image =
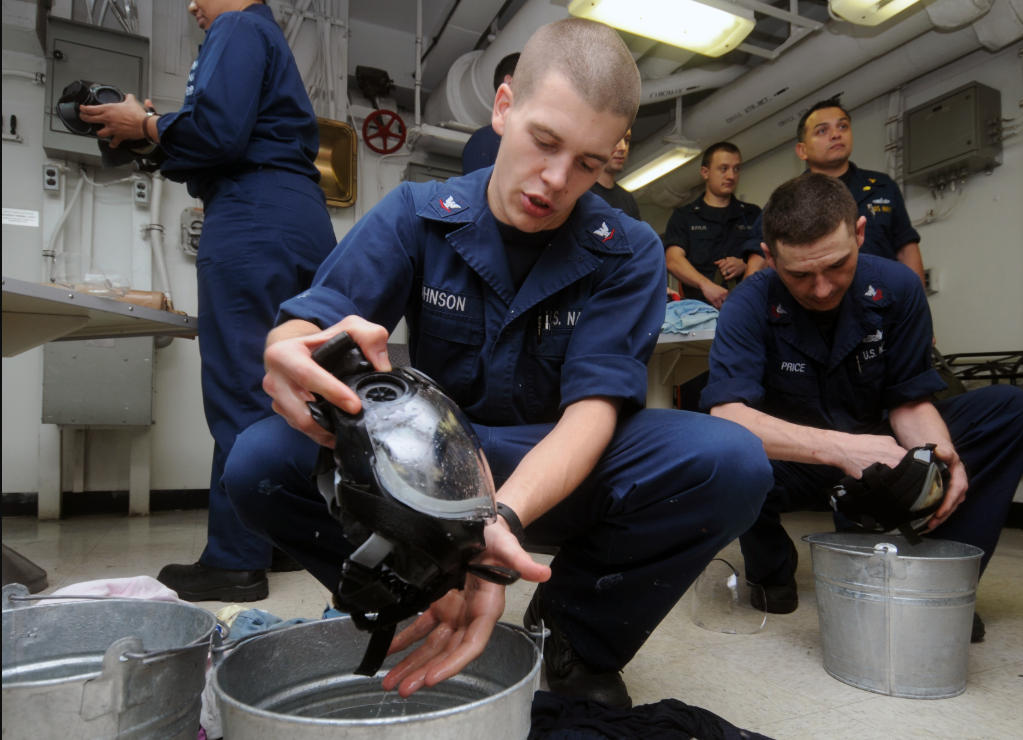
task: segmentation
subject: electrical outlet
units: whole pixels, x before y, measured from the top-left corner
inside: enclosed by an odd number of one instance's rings
[[[150,182],[148,178],[140,176],[135,176],[132,181],[132,190],[133,202],[137,205],[148,205],[150,202]]]
[[[924,275],[925,291],[927,295],[932,295],[940,291],[940,271],[936,268],[926,268],[924,271]]]
[[[44,191],[56,192],[60,193],[61,188],[60,173],[58,165],[46,164],[42,166],[43,178],[43,187]]]

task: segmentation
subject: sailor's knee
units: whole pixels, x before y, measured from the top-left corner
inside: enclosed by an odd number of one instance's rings
[[[277,477],[280,464],[279,444],[261,423],[257,423],[238,436],[226,462],[221,482],[234,508],[243,518],[255,514],[266,508],[269,494],[275,486],[273,480]]]
[[[721,423],[715,431],[713,470],[709,480],[713,487],[719,516],[728,521],[728,526],[740,534],[751,526],[758,516],[768,493],[774,486],[774,474],[760,439],[753,433],[737,424],[718,419]]]

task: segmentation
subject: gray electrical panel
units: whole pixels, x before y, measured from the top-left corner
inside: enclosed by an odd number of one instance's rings
[[[154,342],[151,337],[58,342],[44,344],[42,422],[49,424],[103,427],[151,426],[153,422],[153,384],[155,355]]]
[[[148,95],[150,48],[148,38],[50,16],[47,20],[46,45],[47,72],[46,77],[43,146],[47,156],[100,166],[101,162],[97,139],[70,134],[55,113],[55,106],[64,88],[72,82],[79,79],[116,86],[125,94],[132,93],[142,102]]]
[[[1001,164],[1002,146],[999,140],[1002,114],[1000,92],[977,82],[971,82],[940,97],[905,112],[903,120],[904,148],[904,181],[926,185],[988,169]]]

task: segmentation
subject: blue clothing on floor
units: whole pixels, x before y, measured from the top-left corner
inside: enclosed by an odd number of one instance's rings
[[[622,669],[715,555],[754,522],[773,479],[761,443],[753,434],[732,423],[706,415],[670,410],[644,410],[621,416],[612,441],[592,473],[576,491],[526,529],[527,541],[537,545],[561,545],[542,593],[546,607],[587,662],[601,672]],[[353,551],[311,477],[320,447],[277,415],[255,424],[239,436],[223,478],[227,491],[246,526],[298,560],[327,588],[336,590],[344,559]],[[498,427],[475,426],[498,486],[507,480],[523,457],[552,430],[553,424]]]
[[[263,610],[252,608],[237,614],[231,623],[229,639],[232,641],[241,639],[250,635],[273,630],[281,629],[295,625],[315,621],[307,618],[295,618],[286,620]]]
[[[860,169],[853,163],[849,162],[849,181],[847,185],[857,203],[858,215],[866,217],[865,241],[859,253],[872,255],[896,261],[898,251],[908,243],[920,243],[920,235],[913,227],[900,190],[896,182],[884,173]],[[751,253],[764,257],[762,247],[762,213],[756,220],[747,240],[741,247],[742,258],[747,261]]]
[[[841,302],[831,346],[771,268],[756,273],[739,286],[722,308],[710,357],[710,377],[700,399],[704,410],[736,401],[793,424],[848,433],[892,435],[887,412],[906,403],[928,399],[946,386],[931,365],[931,317],[921,283],[911,269],[895,261],[860,254],[852,284]],[[966,501],[933,535],[984,548],[986,564],[992,553],[1023,470],[1023,390],[1008,386],[995,386],[935,403],[971,479]],[[780,522],[780,513],[824,502],[843,474],[838,468],[772,460],[776,482],[755,525],[740,538],[749,581],[769,585],[785,584],[790,578],[788,538]]]
[[[543,593],[545,604],[580,654],[599,671],[617,670],[626,664],[717,551],[751,524],[771,483],[771,471],[758,439],[734,424],[706,416],[666,410],[639,410],[646,401],[646,368],[664,317],[665,266],[660,242],[650,227],[624,215],[593,194],[585,192],[517,291],[513,283],[503,241],[485,195],[490,168],[448,182],[400,185],[359,221],[318,271],[313,287],[281,306],[280,322],[297,317],[327,327],[354,313],[391,330],[403,316],[408,323],[411,366],[431,376],[459,405],[475,425],[497,484],[504,482],[526,454],[550,432],[565,406],[600,395],[623,401],[614,438],[587,480],[564,501],[528,527],[527,535],[537,543],[562,545]],[[239,437],[224,473],[224,486],[247,528],[297,558],[325,587],[336,591],[343,561],[352,551],[310,477],[320,448],[278,416],[255,423]]]
[[[281,303],[310,285],[317,268],[334,245],[334,236],[322,190],[306,176],[271,170],[221,178],[211,185],[205,199],[206,215],[197,258],[201,378],[205,415],[215,443],[211,475],[207,547],[200,560],[208,566],[240,570],[264,568],[270,566],[272,550],[268,543],[247,531],[239,520],[221,485],[224,464],[238,434],[250,425],[272,414],[270,397],[262,390],[262,350]]]
[[[305,176],[316,184],[320,175],[313,163],[320,147],[317,120],[289,46],[269,7],[257,3],[240,12],[223,12],[210,27],[189,76],[184,103],[178,111],[157,118],[161,146],[170,159],[160,168],[165,177],[176,182],[187,182],[190,195],[205,198],[205,190],[230,170],[277,169]]]
[[[680,301],[674,301],[667,304],[665,321],[661,328],[661,333],[681,333],[686,331],[705,330],[714,330],[717,324],[718,310],[701,301],[685,299]]]
[[[271,413],[271,400],[262,389],[262,350],[281,302],[306,289],[319,265],[336,242],[314,161],[319,149],[318,124],[292,53],[269,7],[257,3],[240,12],[223,12],[212,24],[191,71],[182,108],[157,119],[162,147],[169,157],[160,170],[172,181],[187,182],[189,194],[204,199],[205,217],[197,259],[201,377],[205,415],[215,443],[210,484],[208,543],[200,561],[209,566],[238,570],[261,569],[271,564],[271,546],[243,528],[221,486],[221,474],[237,433]]]
[[[488,124],[478,129],[473,133],[463,149],[462,156],[462,169],[463,177],[478,170],[491,167],[495,164],[498,151],[502,137],[495,132],[492,126]]]

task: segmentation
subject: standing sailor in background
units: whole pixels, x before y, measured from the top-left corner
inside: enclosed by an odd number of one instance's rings
[[[462,165],[463,175],[494,165],[502,137],[496,133],[492,125],[488,124],[474,132],[465,146],[462,153]],[[505,57],[498,63],[494,73],[494,85],[495,93],[502,84],[510,84],[520,55],[518,52]]]
[[[130,94],[124,103],[82,108],[82,120],[106,124],[100,135],[113,137],[113,143],[142,137],[159,143],[169,157],[161,171],[170,180],[187,183],[189,194],[203,200],[206,215],[197,259],[202,390],[206,417],[215,444],[211,478],[207,545],[197,564],[165,566],[158,579],[186,600],[252,601],[268,597],[266,569],[272,565],[272,546],[244,529],[221,485],[224,464],[238,434],[253,423],[272,414],[270,397],[262,391],[262,349],[280,303],[305,289],[336,242],[314,162],[319,146],[317,121],[292,54],[268,6],[252,0],[193,0],[188,9],[207,36],[189,75],[184,102],[179,112],[160,115],[145,111]],[[295,569],[298,564],[283,558],[274,569]]]
[[[687,289],[695,287],[698,291],[686,290],[687,296],[710,304],[719,310],[729,292],[743,276],[745,269],[740,250],[749,237],[751,227],[761,213],[758,206],[740,201],[734,194],[738,185],[742,161],[740,149],[730,142],[718,142],[707,148],[703,155],[700,172],[707,185],[704,195],[686,206],[676,209],[669,220],[664,239],[667,270]]]
[[[605,164],[597,181],[589,190],[598,195],[614,208],[619,209],[632,218],[641,221],[639,208],[632,194],[616,183],[616,178],[625,166],[631,142],[632,132],[631,127],[619,142],[607,163]]]
[[[852,146],[851,115],[843,109],[837,97],[815,103],[800,119],[797,130],[798,140],[795,149],[797,156],[806,162],[808,170],[838,178],[847,186],[857,203],[859,214],[866,218],[866,234],[862,253],[899,261],[912,269],[924,285],[924,269],[919,245],[920,236],[913,227],[898,185],[885,173],[859,169],[851,160]],[[759,218],[742,250],[743,259],[747,259],[746,276],[767,266],[762,249],[762,226]]]

